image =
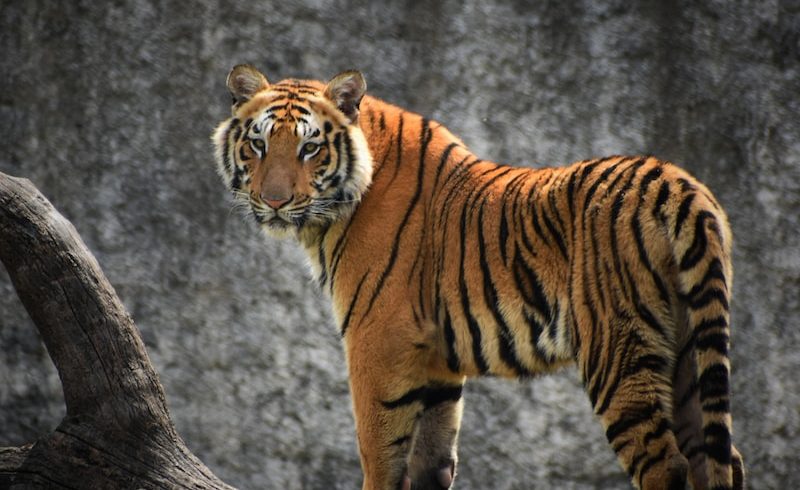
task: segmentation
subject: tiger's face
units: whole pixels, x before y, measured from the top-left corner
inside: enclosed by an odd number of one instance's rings
[[[370,184],[372,171],[372,162],[365,138],[358,124],[358,107],[366,88],[363,77],[359,72],[349,71],[336,76],[326,85],[312,81],[287,80],[270,85],[265,76],[249,65],[238,65],[228,74],[227,85],[233,97],[232,116],[219,125],[213,135],[218,171],[239,204],[246,206],[264,231],[276,236],[295,235],[312,231],[348,216]]]

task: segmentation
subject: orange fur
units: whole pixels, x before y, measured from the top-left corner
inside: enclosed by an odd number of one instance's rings
[[[234,97],[233,117],[221,123],[214,136],[220,173],[228,186],[253,209],[254,216],[268,233],[293,234],[308,252],[320,287],[330,294],[345,346],[365,489],[408,488],[446,488],[453,482],[464,378],[485,374],[513,377],[533,376],[576,362],[594,409],[621,464],[637,488],[683,488],[688,479],[694,488],[743,488],[743,464],[730,440],[728,334],[731,272],[731,236],[726,216],[706,187],[677,166],[649,157],[615,157],[585,161],[561,168],[513,168],[478,159],[442,125],[363,94],[366,87],[359,72],[345,72],[326,84],[290,79],[271,86],[252,66],[235,67],[227,83]],[[313,156],[303,153],[308,141],[320,148]]]

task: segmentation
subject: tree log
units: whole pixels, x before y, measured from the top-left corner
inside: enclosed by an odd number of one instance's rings
[[[40,333],[61,379],[66,407],[66,415],[54,432],[20,448],[0,448],[0,488],[163,488],[232,489],[214,475],[186,446],[178,434],[168,412],[164,392],[147,354],[138,330],[96,261],[70,222],[64,218],[30,182],[0,173],[0,255],[20,298]]]

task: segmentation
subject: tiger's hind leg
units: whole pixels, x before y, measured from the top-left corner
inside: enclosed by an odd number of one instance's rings
[[[703,441],[702,434],[702,419],[696,379],[696,364],[694,358],[694,350],[690,344],[680,351],[677,358],[673,384],[674,390],[673,412],[675,431],[681,453],[686,457],[690,465],[690,472],[689,477],[693,490],[704,490],[708,488],[708,480],[705,471],[705,455],[702,450]]]
[[[408,466],[410,489],[415,490],[437,490],[451,488],[455,475],[455,471],[457,459],[456,448],[463,407],[463,398],[443,401],[425,409],[417,422]]]
[[[688,462],[679,450],[672,428],[671,381],[672,353],[654,336],[649,335],[651,327],[636,318],[619,319],[603,330],[601,335],[583,336],[589,344],[582,345],[578,360],[585,377],[584,383],[593,403],[595,413],[599,416],[606,430],[606,435],[622,466],[628,473],[635,488],[647,490],[658,489],[685,490],[687,482]]]
[[[688,344],[678,355],[674,378],[674,401],[673,408],[675,431],[681,453],[690,461],[690,480],[693,490],[704,490],[709,488],[708,477],[706,473],[706,455],[704,449],[702,410],[696,378],[696,366],[694,348]],[[736,448],[731,446],[731,464],[733,472],[733,490],[743,490],[745,486],[745,471],[742,457]]]

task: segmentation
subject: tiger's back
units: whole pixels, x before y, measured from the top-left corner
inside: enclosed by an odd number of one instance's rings
[[[334,79],[326,88],[318,84],[317,95],[281,89],[270,95],[269,84],[256,90],[274,111],[279,102],[313,115],[327,146],[328,163],[321,160],[309,177],[334,174],[329,168],[362,168],[370,158],[369,187],[347,188],[354,205],[333,219],[296,225],[296,236],[307,250],[320,286],[330,293],[346,351],[366,488],[448,488],[455,474],[455,449],[463,403],[460,392],[466,377],[475,375],[532,376],[576,361],[590,400],[624,469],[638,488],[683,488],[688,476],[694,488],[743,488],[741,457],[730,444],[728,335],[731,270],[730,257],[731,236],[726,217],[707,188],[676,166],[649,157],[616,157],[580,162],[569,167],[540,169],[517,168],[480,160],[441,125],[347,88],[345,95],[356,95],[356,102],[338,100]],[[215,139],[235,163],[237,146],[246,141],[230,122],[221,124]],[[270,173],[265,155],[259,161],[241,164],[245,176]],[[326,103],[339,108],[349,119],[319,113]],[[263,198],[241,184],[233,191],[245,191],[261,210]],[[248,113],[257,113],[260,106],[247,100]],[[369,156],[355,142],[363,134]],[[317,181],[322,193],[335,194]],[[310,82],[297,82],[298,87],[315,87]]]

